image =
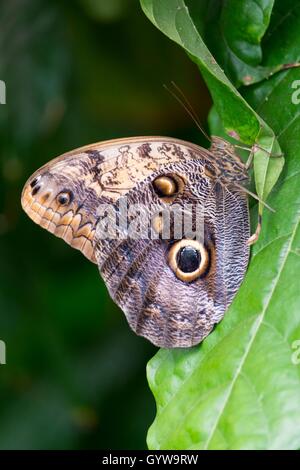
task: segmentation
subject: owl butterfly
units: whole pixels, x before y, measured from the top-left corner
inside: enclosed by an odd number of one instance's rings
[[[32,220],[79,250],[91,261],[97,264],[111,296],[124,312],[130,326],[137,334],[145,337],[157,346],[168,348],[192,346],[202,341],[222,318],[240,286],[246,270],[249,256],[249,217],[247,196],[242,184],[248,181],[246,168],[229,143],[213,136],[211,148],[207,150],[191,143],[164,137],[138,137],[103,142],[77,149],[53,160],[34,173],[22,191],[22,207]],[[183,230],[176,232],[176,214],[171,211],[175,207],[190,220],[189,229],[183,227],[183,216],[177,226]],[[127,227],[145,226],[150,216],[152,233],[142,231],[142,236],[135,236],[137,231]],[[121,212],[120,203],[126,201],[127,213],[115,224]],[[139,216],[129,211],[137,206],[141,208]],[[201,225],[196,223],[200,207]],[[105,231],[112,221],[111,227]]]

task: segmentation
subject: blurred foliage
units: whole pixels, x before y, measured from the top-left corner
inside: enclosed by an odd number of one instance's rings
[[[20,209],[20,194],[26,179],[37,168],[52,158],[70,149],[99,140],[131,135],[164,134],[204,143],[195,126],[178,105],[165,91],[162,85],[174,80],[185,89],[200,115],[201,122],[205,120],[210,101],[196,68],[179,48],[153,28],[141,11],[137,0],[79,0],[72,2],[53,0],[13,0],[0,3],[0,79],[7,83],[7,105],[0,105],[0,338],[7,344],[7,365],[0,366],[0,449],[24,449],[145,448],[146,431],[155,414],[154,401],[146,383],[145,364],[157,349],[131,332],[124,317],[110,299],[96,268],[79,253],[33,224]]]

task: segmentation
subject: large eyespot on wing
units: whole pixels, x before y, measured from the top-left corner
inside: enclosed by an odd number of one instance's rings
[[[192,281],[183,281],[176,276],[167,261],[169,249],[169,244],[161,240],[125,240],[109,243],[103,240],[96,253],[100,272],[114,301],[118,304],[125,314],[129,324],[134,332],[146,338],[157,346],[166,348],[189,347],[200,342],[211,330],[222,314],[219,310],[215,311],[213,295],[213,270],[204,277],[198,277]]]
[[[191,282],[205,274],[209,266],[210,260],[210,253],[201,241],[184,239],[174,243],[169,251],[168,257],[169,265],[179,279],[186,282]]]

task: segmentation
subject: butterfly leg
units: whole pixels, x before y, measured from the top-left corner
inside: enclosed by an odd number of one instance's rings
[[[235,147],[245,150],[249,151],[249,155],[247,160],[245,164],[246,170],[249,170],[253,163],[254,156],[257,151],[261,151],[268,155],[270,159],[271,158],[279,158],[284,156],[283,153],[274,153],[270,152],[259,145],[255,144],[250,148],[245,146],[235,145]],[[263,206],[266,206],[273,211],[267,204],[262,201],[256,196],[255,199],[258,199],[260,203],[258,210],[258,220],[255,232],[253,233],[247,241],[248,246],[255,244],[258,240],[261,231],[262,225],[262,218]]]
[[[261,231],[262,225],[262,216],[259,212],[258,217],[258,219],[257,226],[255,231],[250,237],[247,241],[247,245],[250,246],[256,243],[257,242]]]
[[[235,147],[249,152],[249,156],[245,164],[247,171],[251,167],[255,153],[255,152],[259,150],[266,153],[270,158],[280,158],[284,156],[284,154],[282,153],[275,154],[275,153],[270,152],[257,144],[255,144],[250,148],[245,146],[235,145]]]
[[[255,152],[255,151],[253,147],[250,150],[250,151],[247,161],[245,165],[248,171],[251,166],[252,165]]]
[[[271,158],[280,158],[284,156],[284,154],[282,152],[277,154],[275,153],[273,153],[265,149],[257,144],[254,144],[253,149],[254,154],[255,152],[255,151],[259,150],[265,153]]]

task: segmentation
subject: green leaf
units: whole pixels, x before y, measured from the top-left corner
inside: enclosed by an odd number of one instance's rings
[[[148,433],[148,444],[150,449],[298,449],[300,445],[300,367],[295,360],[295,344],[300,338],[298,278],[300,274],[300,192],[300,167],[299,158],[300,106],[292,104],[293,83],[298,74],[296,70],[290,70],[242,91],[251,105],[276,132],[281,147],[286,157],[286,164],[274,191],[270,195],[269,202],[276,212],[266,212],[264,216],[264,229],[258,243],[254,246],[251,261],[245,281],[224,319],[200,346],[183,350],[160,350],[148,365],[148,382],[157,402],[157,416]],[[300,19],[299,2],[293,3],[288,0],[284,6],[276,2],[269,36],[264,48],[267,64],[298,60],[300,40],[299,35]],[[272,185],[264,175],[270,171],[262,161],[262,168],[255,166],[260,191],[267,194]],[[265,138],[270,148],[270,135],[266,135],[260,134],[260,145],[265,146]],[[225,122],[219,106],[215,103],[218,113]],[[267,162],[277,162],[281,160],[275,158]],[[255,159],[262,159],[257,153]]]
[[[193,0],[187,0],[187,4],[191,15],[199,32],[201,31],[206,41],[209,48],[214,51],[215,58],[235,85],[248,84],[260,81],[270,75],[275,67],[268,67],[260,66],[263,56],[261,42],[269,24],[273,6],[275,0],[229,0],[225,2],[221,2],[218,0],[209,0],[203,3]],[[205,13],[205,25],[201,20]]]
[[[269,157],[275,149],[276,153],[280,153],[280,149],[272,130],[255,112],[241,96],[226,76],[213,57],[203,41],[191,16],[185,0],[167,0],[163,2],[159,0],[140,0],[143,10],[152,22],[171,39],[181,46],[198,66],[210,90],[216,109],[222,120],[225,129],[228,134],[234,136],[244,142],[250,144],[257,143],[259,148],[263,148],[267,152],[257,149],[254,161],[254,168],[257,181],[256,190],[260,199],[265,200],[278,179],[284,163],[284,158],[270,159]]]
[[[285,112],[286,124],[280,142],[287,156],[287,168],[276,192],[272,194],[271,203],[277,214],[266,213],[264,222],[267,229],[255,248],[246,280],[225,319],[201,345],[190,350],[172,351],[161,350],[148,365],[148,381],[157,401],[157,417],[149,432],[148,443],[150,448],[179,449],[273,449],[297,449],[300,444],[300,367],[292,363],[293,343],[300,337],[298,284],[295,280],[300,278],[300,231],[299,227],[300,197],[299,193],[300,177],[298,156],[300,145],[293,136],[299,134],[300,120],[296,109],[289,118]],[[273,103],[273,110],[277,102],[275,95]]]

